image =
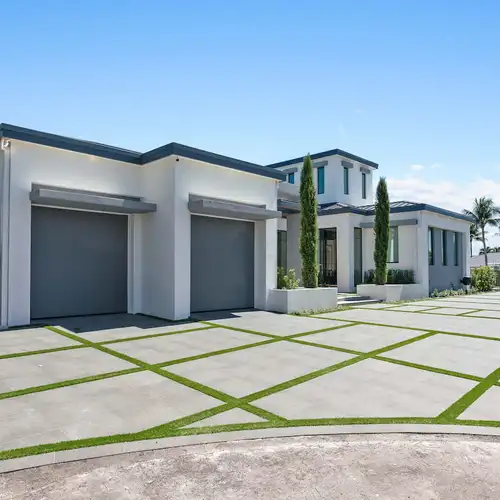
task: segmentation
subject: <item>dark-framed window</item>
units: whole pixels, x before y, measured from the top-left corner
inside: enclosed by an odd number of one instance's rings
[[[434,265],[434,232],[433,228],[429,227],[428,230],[428,253],[429,265]]]
[[[454,262],[454,266],[458,266],[459,264],[459,248],[460,234],[456,232],[452,233],[453,238],[453,242]]]
[[[366,173],[363,172],[361,175],[362,175],[362,198],[365,199],[367,198],[366,187],[367,178]]]
[[[399,263],[399,241],[398,226],[393,226],[395,227],[390,227],[389,238],[388,254],[387,261],[389,263]]]
[[[443,267],[448,265],[448,254],[447,235],[447,231],[445,230],[441,230],[442,243],[441,248],[441,259]]]
[[[344,166],[343,171],[344,190],[344,194],[349,194],[349,168]]]
[[[287,270],[287,232],[283,230],[278,230],[277,247],[278,253],[277,258],[278,262],[277,263],[278,267],[282,267],[283,269]]]
[[[319,167],[315,170],[317,170],[317,193],[320,194],[324,194],[325,188],[325,168],[323,167]]]
[[[293,184],[295,183],[295,173],[293,172],[288,174],[288,183]]]

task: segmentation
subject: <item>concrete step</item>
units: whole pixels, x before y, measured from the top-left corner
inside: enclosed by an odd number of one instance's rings
[[[339,294],[338,298],[338,302],[337,302],[339,306],[344,305],[350,305],[348,306],[356,305],[360,305],[377,303],[381,302],[380,300],[372,299],[366,296],[362,296],[351,294],[353,295],[349,295]]]

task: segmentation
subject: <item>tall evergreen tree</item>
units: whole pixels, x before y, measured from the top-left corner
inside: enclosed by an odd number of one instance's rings
[[[390,207],[389,196],[385,177],[381,177],[377,186],[375,208],[375,220],[374,224],[375,238],[374,256],[375,268],[375,273],[374,280],[376,285],[386,285],[388,268],[387,263],[389,242],[390,224],[389,220],[390,212]]]
[[[309,288],[316,288],[318,285],[318,265],[317,258],[318,236],[317,206],[316,191],[313,180],[313,168],[311,159],[308,154],[304,159],[300,182],[300,202],[301,214],[300,250],[302,266],[302,282],[304,287]]]

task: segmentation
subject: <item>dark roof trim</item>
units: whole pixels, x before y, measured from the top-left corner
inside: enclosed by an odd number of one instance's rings
[[[471,218],[463,214],[457,213],[446,209],[423,203],[401,202],[395,202],[395,204],[400,204],[403,206],[390,206],[390,213],[403,213],[421,211],[429,211],[441,215],[470,222],[472,222]],[[348,213],[352,213],[360,215],[371,216],[375,214],[373,206],[369,206],[368,209],[364,207],[358,207],[345,205],[322,209],[320,207],[319,215],[341,214]]]
[[[378,164],[363,158],[339,149],[330,150],[310,155],[312,160],[320,159],[324,157],[338,155],[376,169],[378,169]],[[299,157],[293,159],[280,162],[268,165],[268,167],[273,168],[277,168],[285,166],[303,162],[303,157]]]
[[[128,150],[94,142],[76,139],[6,124],[0,124],[0,137],[23,141],[96,156],[139,165],[145,165],[153,161],[173,155],[179,156],[245,172],[285,181],[287,175],[271,168],[232,158],[176,143],[171,143],[145,153]]]

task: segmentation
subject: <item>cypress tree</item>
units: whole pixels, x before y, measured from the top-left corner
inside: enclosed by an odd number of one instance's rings
[[[318,285],[318,265],[317,258],[318,236],[317,205],[316,192],[313,180],[313,168],[311,159],[308,154],[304,159],[300,182],[300,204],[301,214],[300,250],[302,266],[302,282],[304,287],[309,288],[316,288]]]
[[[387,263],[389,240],[390,224],[389,220],[390,212],[389,196],[385,177],[381,177],[377,186],[376,194],[374,227],[375,235],[374,257],[375,267],[375,274],[374,279],[376,285],[386,285],[388,268]]]

